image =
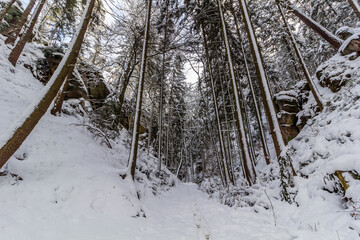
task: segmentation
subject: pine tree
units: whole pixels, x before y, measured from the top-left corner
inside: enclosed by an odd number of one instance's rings
[[[15,27],[9,31],[7,39],[5,40],[5,44],[9,44],[13,45],[15,42],[15,41],[19,35],[20,32],[23,28],[33,7],[34,7],[36,0],[31,0],[21,16]]]
[[[5,17],[9,9],[12,7],[16,0],[10,0],[3,8],[0,13],[0,22],[2,22],[2,21]]]
[[[11,52],[8,59],[12,64],[15,67],[18,60],[26,44],[29,40],[32,33],[34,27],[40,14],[43,7],[46,1],[47,0],[41,0],[41,1],[38,7],[37,8],[35,13],[30,23],[30,25],[29,27],[24,34],[17,43],[16,45]]]

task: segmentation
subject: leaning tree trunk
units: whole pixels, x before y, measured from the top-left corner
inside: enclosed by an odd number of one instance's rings
[[[321,95],[316,87],[315,83],[314,83],[306,65],[306,64],[298,47],[294,36],[287,21],[286,17],[282,8],[280,4],[280,0],[276,0],[277,5],[281,14],[285,27],[285,29],[290,38],[290,40],[292,44],[301,66],[303,70],[304,74],[309,86],[312,93],[321,111],[323,110],[323,104],[321,99]]]
[[[357,1],[358,0],[348,0],[349,3],[353,9],[354,13],[356,14],[359,19],[360,19],[360,6]]]
[[[9,56],[9,60],[15,68],[18,59],[26,44],[30,38],[31,35],[34,27],[36,23],[42,9],[46,1],[47,0],[41,0],[41,1],[37,9],[36,10],[35,14],[32,19],[29,27],[24,34],[17,43],[15,47],[13,49]]]
[[[221,2],[222,1],[218,0],[218,8],[221,20],[222,29],[223,35],[223,39],[226,50],[231,80],[232,87],[233,91],[233,96],[235,104],[236,112],[236,121],[240,142],[241,151],[243,159],[244,167],[246,172],[249,185],[252,185],[256,180],[256,175],[250,170],[251,166],[251,158],[249,146],[247,140],[242,113],[242,109],[240,104],[239,93],[238,84],[237,86],[232,57],[226,27],[224,16],[222,9]]]
[[[250,73],[246,56],[243,44],[241,35],[240,28],[238,25],[238,20],[233,7],[231,7],[232,16],[233,16],[235,24],[237,34],[240,42],[240,46],[241,52],[242,53],[245,65],[245,69],[248,81],[251,94],[255,109],[255,115],[257,120],[259,133],[262,145],[263,152],[266,164],[270,164],[270,154],[266,140],[265,130],[264,130],[262,121],[260,113],[260,109],[257,103],[255,92],[252,82]]]
[[[145,28],[145,36],[143,44],[141,63],[140,69],[138,86],[135,112],[135,116],[134,120],[131,147],[129,157],[128,165],[124,172],[120,174],[124,178],[131,174],[133,181],[135,177],[136,164],[138,148],[139,136],[140,121],[141,113],[141,109],[143,93],[145,73],[146,64],[147,56],[148,43],[150,27],[151,10],[152,0],[147,0],[147,8]]]
[[[285,144],[281,134],[280,126],[277,117],[275,109],[269,87],[268,82],[263,64],[262,58],[255,34],[248,12],[245,0],[239,0],[239,2],[245,25],[253,58],[260,87],[264,105],[266,112],[267,117],[270,127],[270,131],[273,139],[276,152],[279,157],[280,153],[285,146]]]
[[[12,126],[10,128],[8,132],[0,138],[0,169],[21,145],[34,128],[38,122],[45,113],[61,87],[65,78],[69,72],[71,72],[74,66],[73,64],[76,60],[79,54],[80,50],[87,27],[90,20],[92,11],[94,6],[95,0],[88,0],[87,5],[83,14],[83,19],[64,57],[55,72],[41,92],[39,97],[32,103],[18,121]]]
[[[28,5],[26,9],[24,11],[15,27],[9,31],[7,39],[5,40],[5,44],[9,44],[13,45],[15,42],[21,30],[24,26],[33,7],[34,7],[36,0],[31,0]]]
[[[294,6],[289,4],[286,4],[282,1],[286,7],[288,9],[295,15],[304,23],[323,38],[325,40],[335,49],[338,50],[343,42],[340,38],[337,37],[328,30],[315,21],[311,18],[302,12],[301,10]]]
[[[17,0],[12,0],[9,2],[8,3],[1,11],[0,14],[0,21],[1,23],[4,18],[5,18],[6,14],[11,7],[15,2]]]

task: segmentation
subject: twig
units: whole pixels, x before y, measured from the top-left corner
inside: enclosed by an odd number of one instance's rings
[[[103,138],[103,142],[107,145],[108,148],[112,149],[112,146],[107,136],[104,132],[99,129],[88,124],[82,123],[84,124],[80,124],[72,123],[74,124],[69,124],[71,125],[78,126],[87,127],[88,130],[97,137],[101,137]]]

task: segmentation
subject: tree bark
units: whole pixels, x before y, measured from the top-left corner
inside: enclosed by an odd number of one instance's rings
[[[34,27],[36,23],[42,9],[46,1],[47,0],[41,0],[41,1],[32,19],[29,27],[24,34],[17,43],[15,47],[13,49],[9,56],[9,60],[15,68],[18,59],[24,48],[26,43],[27,43],[30,38],[31,35]]]
[[[94,6],[95,0],[88,0],[87,6],[83,15],[83,21],[81,22],[76,34],[73,39],[64,57],[48,83],[41,92],[39,98],[32,103],[18,121],[12,126],[10,128],[7,134],[0,138],[0,169],[21,145],[34,128],[38,122],[45,113],[62,85],[64,80],[67,75],[74,68],[73,64],[76,60],[79,54],[81,46],[88,24],[90,20],[92,11]]]
[[[7,39],[5,40],[5,44],[9,44],[13,45],[15,42],[21,30],[24,26],[33,7],[34,7],[36,0],[31,0],[21,16],[18,23],[16,25],[13,29],[9,31]]]

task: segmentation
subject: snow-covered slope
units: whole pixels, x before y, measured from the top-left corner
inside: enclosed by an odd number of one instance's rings
[[[155,176],[156,159],[141,151],[139,165],[142,171],[137,171],[136,189],[141,195],[140,202],[137,198],[132,181],[124,180],[119,176],[119,170],[124,168],[127,162],[128,154],[127,142],[128,136],[125,131],[116,141],[111,142],[113,148],[109,149],[85,129],[79,126],[85,119],[79,115],[55,117],[47,113],[18,151],[1,170],[0,183],[0,239],[13,240],[99,239],[104,240],[120,239],[177,240],[205,239],[205,234],[210,234],[210,239],[232,240],[243,239],[327,239],[356,239],[355,231],[349,229],[349,223],[356,227],[348,213],[336,212],[344,210],[338,197],[320,190],[320,182],[312,183],[302,179],[296,184],[300,186],[297,200],[303,204],[299,207],[272,199],[272,203],[266,196],[266,188],[270,195],[279,196],[278,185],[262,186],[249,197],[256,198],[266,206],[273,204],[274,212],[259,206],[239,208],[231,208],[214,200],[208,199],[208,195],[199,191],[196,185],[179,183],[165,168],[166,180]],[[19,117],[43,87],[22,64],[31,62],[42,54],[36,45],[28,43],[18,65],[15,69],[6,60],[9,50],[0,38],[0,134],[5,133],[10,125]],[[350,134],[354,139],[359,134],[357,129]],[[147,217],[138,217],[140,207]],[[353,113],[353,125],[359,116]],[[341,151],[331,147],[333,151],[339,155]],[[340,117],[332,123],[344,121]],[[311,132],[311,124],[305,131]],[[298,143],[298,147],[305,146]],[[321,144],[315,146],[320,149]],[[335,120],[337,115],[333,112]],[[173,183],[177,184],[170,188]]]

